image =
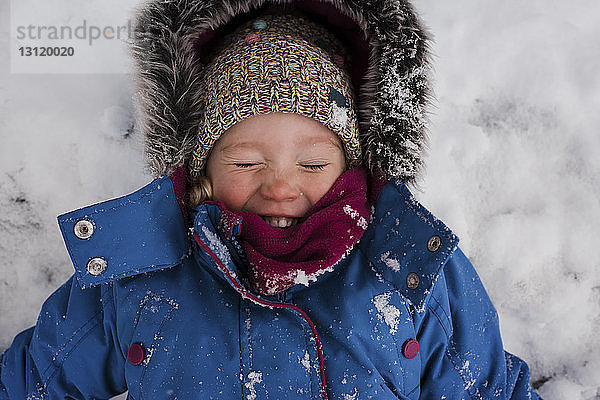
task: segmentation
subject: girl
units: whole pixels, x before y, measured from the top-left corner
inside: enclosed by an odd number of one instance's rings
[[[539,398],[530,388],[527,364],[503,350],[495,311],[469,261],[457,247],[458,238],[412,198],[405,184],[414,182],[422,164],[421,151],[425,145],[424,110],[428,97],[426,35],[407,2],[297,1],[285,7],[265,9],[263,1],[153,1],[140,10],[133,50],[139,64],[140,110],[150,158],[159,178],[135,193],[59,216],[59,223],[76,274],[45,302],[36,326],[20,334],[1,358],[0,399],[49,398],[105,399],[127,391],[129,399],[442,399]]]

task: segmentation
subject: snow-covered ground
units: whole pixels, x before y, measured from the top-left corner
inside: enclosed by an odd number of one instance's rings
[[[600,400],[600,253],[598,244],[600,213],[600,77],[600,3],[596,0],[545,0],[488,2],[459,0],[443,4],[436,0],[418,0],[418,7],[435,37],[436,91],[439,100],[432,114],[429,165],[416,196],[461,237],[461,246],[476,266],[498,310],[506,349],[527,360],[544,399]],[[0,2],[0,351],[8,346],[16,333],[34,324],[42,301],[73,272],[55,221],[57,214],[136,189],[151,179],[143,170],[144,160],[139,135],[132,131],[132,86],[130,76],[122,74],[10,74],[9,69],[9,2]],[[88,3],[78,2],[84,14]]]

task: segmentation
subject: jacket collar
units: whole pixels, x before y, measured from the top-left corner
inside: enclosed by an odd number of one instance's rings
[[[207,202],[200,205],[193,210],[193,224],[191,230],[197,237],[196,241],[199,240],[207,246],[207,250],[213,253],[220,261],[226,269],[226,271],[221,270],[209,257],[206,257],[206,265],[212,268],[235,288],[244,286],[240,280],[240,276],[236,261],[239,265],[239,256],[234,248],[235,238],[239,233],[241,226],[241,220],[230,213],[226,209],[222,210],[217,202]],[[200,251],[200,256],[204,256],[202,251]],[[225,237],[221,232],[226,232]],[[223,212],[228,213],[223,216]]]
[[[186,225],[176,194],[178,183],[177,178],[164,176],[131,194],[64,214],[57,218],[66,247],[74,266],[77,279],[82,289],[146,272],[177,266],[191,254]],[[458,238],[440,221],[414,199],[407,187],[397,180],[384,186],[375,204],[370,224],[358,246],[373,265],[377,273],[410,300],[417,309],[421,309],[427,295],[431,290],[441,269],[458,245]],[[239,222],[231,221],[226,238],[220,236],[218,225],[222,221],[221,212],[217,204],[204,204],[197,208],[192,228],[227,267],[228,275],[221,273],[227,281],[231,276],[239,283],[239,272],[232,257],[237,257],[230,240],[234,238],[239,227]],[[88,221],[94,232],[86,239],[80,239],[81,233],[76,233],[79,221]]]
[[[405,185],[398,181],[393,181],[382,187],[374,207],[370,225],[357,246],[374,266],[377,274],[389,283],[414,305],[418,311],[422,310],[426,297],[431,291],[443,267],[458,245],[459,239],[445,224],[434,216],[415,199]],[[239,231],[240,221],[227,218],[228,222],[223,226],[222,212],[216,203],[200,205],[196,210],[193,229],[199,237],[222,262],[228,272],[219,271],[219,275],[236,287],[243,287],[238,268],[233,260],[237,255],[231,241]],[[303,290],[306,286],[298,284],[289,289],[288,293]],[[318,284],[319,280],[328,273],[316,278],[310,285]],[[220,232],[228,232],[227,237],[221,237]]]
[[[188,233],[196,232],[228,269],[231,275],[237,279],[238,271],[231,257],[235,253],[228,248],[229,242],[239,231],[239,221],[231,220],[226,230],[220,229],[218,224],[224,220],[217,203],[203,204],[196,209],[193,221],[189,220],[184,204],[185,182],[185,168],[178,168],[172,175],[159,178],[131,194],[66,213],[57,218],[64,242],[73,264],[78,283],[83,289],[148,272],[177,266],[192,253]],[[84,222],[91,231],[90,237],[82,239],[78,228]],[[210,259],[207,265],[215,267],[215,270],[227,280],[227,276],[218,270]],[[225,239],[220,236],[221,230],[230,232]]]
[[[406,186],[398,181],[387,183],[380,193],[372,217],[369,229],[365,233],[361,241],[360,248],[373,264],[378,274],[392,285],[419,310],[422,309],[425,299],[430,292],[443,266],[457,247],[459,239],[443,223],[417,202]]]
[[[169,177],[163,176],[135,192],[125,196],[69,212],[58,217],[59,226],[68,252],[74,266],[77,279],[82,288],[95,286],[100,284],[150,271],[172,267],[179,264],[188,256],[190,247],[183,216],[176,197],[173,182]],[[84,225],[84,232],[78,229]]]

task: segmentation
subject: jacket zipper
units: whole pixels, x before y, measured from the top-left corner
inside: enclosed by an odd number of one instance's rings
[[[210,248],[206,245],[194,230],[193,235],[195,240],[200,247],[216,262],[219,269],[226,275],[230,282],[242,297],[252,301],[260,305],[268,307],[273,307],[287,309],[295,311],[303,317],[309,326],[315,339],[316,346],[318,355],[321,384],[321,398],[324,400],[328,400],[327,390],[325,378],[324,361],[324,356],[319,336],[315,325],[305,311],[293,305],[281,303],[271,302],[260,298],[245,289],[231,274],[222,262]]]

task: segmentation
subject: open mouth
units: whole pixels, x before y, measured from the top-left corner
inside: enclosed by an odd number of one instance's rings
[[[296,225],[298,222],[298,218],[283,217],[263,216],[263,220],[269,225],[273,227],[282,228],[287,228],[291,226]]]

